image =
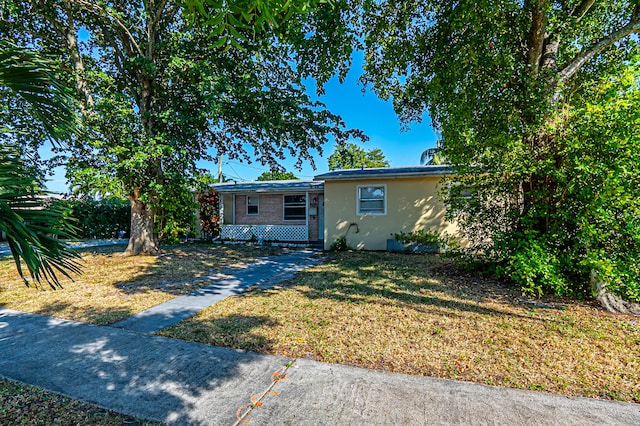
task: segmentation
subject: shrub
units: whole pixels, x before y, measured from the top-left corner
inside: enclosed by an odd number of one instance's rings
[[[402,232],[391,234],[398,241],[404,243],[415,243],[427,246],[432,246],[437,250],[442,252],[449,253],[456,251],[460,248],[459,242],[452,236],[446,233],[440,233],[436,231],[428,230],[419,230],[408,233]]]
[[[560,261],[553,250],[541,241],[541,239],[532,234],[518,241],[516,247],[504,266],[499,266],[496,271],[499,276],[507,276],[521,288],[524,293],[530,294],[538,297],[548,292],[560,295],[567,295],[572,292],[572,288],[564,276]]]
[[[203,235],[205,239],[210,240],[218,236],[220,232],[220,200],[219,195],[214,189],[210,189],[199,194],[198,200],[200,207],[199,215],[202,228]]]
[[[127,235],[130,230],[130,204],[128,200],[112,197],[101,200],[95,200],[91,198],[82,198],[54,201],[54,203],[60,206],[64,211],[64,216],[72,218],[77,229],[76,236],[79,238],[113,238],[118,236],[118,231],[123,230]]]
[[[346,236],[340,236],[331,244],[330,249],[332,251],[344,251],[351,250],[351,248],[348,244],[347,241]]]

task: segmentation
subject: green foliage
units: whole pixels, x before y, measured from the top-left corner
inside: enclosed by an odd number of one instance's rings
[[[310,12],[321,0],[313,0],[289,2],[283,2],[279,0],[263,0],[254,2],[236,1],[223,2],[215,0],[186,0],[182,2],[186,9],[185,16],[192,20],[198,20],[205,19],[204,23],[213,35],[217,36],[214,46],[220,48],[243,48],[244,43],[261,34],[277,32],[279,27],[293,17]]]
[[[433,230],[428,230],[423,229],[406,233],[402,231],[401,232],[392,234],[394,239],[400,242],[409,244],[413,243],[428,247],[432,247],[439,252],[452,254],[460,249],[460,245],[456,238],[445,232],[440,232]]]
[[[204,238],[208,240],[216,238],[220,232],[220,198],[218,192],[212,189],[207,189],[209,190],[201,192],[198,198],[198,201],[200,208],[199,216]]]
[[[55,201],[53,205],[62,210],[66,218],[71,218],[77,226],[76,238],[116,238],[121,230],[128,234],[130,230],[130,205],[129,201],[115,197],[98,200],[91,198],[81,198]]]
[[[339,251],[337,252],[351,250],[351,248],[348,244],[346,237],[347,236],[340,236],[336,238],[336,239],[330,246],[329,250],[332,251]]]
[[[633,67],[621,71],[619,75],[585,88],[590,99],[584,101],[584,105],[567,112],[566,125],[558,129],[565,141],[563,153],[567,163],[563,178],[566,182],[563,189],[565,209],[558,212],[558,221],[564,224],[561,230],[572,229],[574,233],[562,237],[569,243],[575,241],[573,247],[574,259],[580,259],[581,276],[586,278],[591,270],[604,282],[608,289],[628,300],[640,302],[640,198],[637,193],[640,186],[640,158],[637,153],[640,142],[640,56],[635,56]]]
[[[58,238],[64,238],[75,232],[70,220],[64,218],[63,211],[56,206],[47,204],[46,193],[38,192],[34,189],[38,186],[33,177],[14,147],[3,145],[0,149],[0,231],[5,233],[11,251],[19,274],[29,286],[23,266],[23,262],[36,285],[44,280],[53,288],[60,287],[58,273],[71,279],[71,273],[80,273],[79,255]]]
[[[407,243],[413,242],[421,244],[428,245],[438,244],[440,240],[440,235],[437,231],[427,230],[419,230],[408,233],[402,232],[391,234],[395,239],[400,242]]]
[[[190,180],[174,177],[171,185],[164,186],[161,191],[164,197],[154,204],[156,206],[155,227],[159,240],[163,243],[174,244],[180,241],[181,238],[186,238],[190,233],[194,233],[195,217],[195,212],[198,206],[191,188],[192,186]]]
[[[427,110],[437,131],[442,135],[442,154],[452,164],[458,185],[444,185],[443,195],[449,207],[449,219],[455,219],[469,244],[467,253],[475,259],[489,263],[533,294],[550,293],[579,296],[586,293],[591,272],[604,279],[608,289],[628,300],[638,300],[640,252],[638,246],[639,141],[638,100],[640,39],[631,35],[640,29],[640,17],[636,1],[577,2],[463,1],[430,0],[404,3],[400,9],[395,1],[364,2],[361,26],[365,54],[365,72],[361,81],[372,86],[381,98],[391,99],[402,122],[420,121]]]
[[[352,137],[363,138],[362,132],[346,129],[342,120],[308,95],[305,86],[310,69],[299,65],[293,40],[303,40],[309,32],[304,21],[316,2],[263,2],[258,3],[193,1],[185,2],[144,2],[136,8],[127,3],[111,2],[100,5],[89,2],[55,2],[46,0],[33,7],[26,3],[16,3],[5,26],[8,35],[31,42],[56,56],[77,88],[79,109],[83,112],[82,131],[75,135],[69,149],[59,150],[59,160],[67,166],[68,177],[77,194],[116,194],[130,197],[146,218],[135,227],[147,226],[156,218],[164,222],[154,227],[160,237],[182,232],[189,225],[185,215],[189,204],[181,194],[194,187],[199,173],[196,162],[220,155],[239,160],[254,159],[276,171],[285,155],[297,157],[297,168],[305,161],[313,162],[313,157],[331,138],[341,145]],[[86,31],[86,40],[70,50],[80,28]],[[137,254],[136,242],[151,234],[131,231],[138,236],[130,253]],[[142,250],[153,251],[156,242],[139,243]],[[316,58],[319,72],[325,69],[322,59]]]
[[[297,180],[298,178],[291,172],[284,172],[275,170],[273,171],[268,171],[263,173],[257,177],[257,181],[267,181],[288,180]]]
[[[0,88],[6,88],[10,89],[7,95],[22,98],[28,105],[28,116],[36,119],[39,124],[43,126],[45,135],[57,141],[61,141],[75,131],[76,119],[71,106],[72,98],[69,93],[69,89],[56,76],[54,72],[55,61],[50,58],[45,57],[32,50],[21,48],[4,40],[0,40]],[[17,129],[5,128],[3,133]],[[1,123],[13,127],[13,123]]]
[[[422,152],[420,159],[420,164],[431,165],[445,165],[450,164],[448,160],[442,151],[443,151],[441,147],[431,148],[426,150]]]
[[[348,143],[344,146],[338,145],[333,153],[329,156],[328,160],[329,170],[348,169],[363,168],[389,167],[389,163],[381,150],[377,148],[366,151],[354,143]]]
[[[557,251],[550,245],[542,241],[537,235],[531,233],[526,236],[513,241],[516,245],[511,255],[506,261],[504,266],[498,266],[496,273],[500,276],[506,276],[520,286],[524,293],[536,296],[540,296],[546,293],[553,293],[559,295],[568,295],[575,296],[582,293],[576,293],[563,273],[560,260],[557,255]]]
[[[45,280],[53,289],[60,287],[59,274],[71,278],[71,274],[80,272],[79,255],[58,238],[64,238],[74,233],[74,228],[57,207],[49,205],[46,200],[47,193],[39,190],[42,184],[36,177],[38,173],[34,168],[26,165],[21,153],[26,150],[12,144],[19,129],[15,128],[13,112],[16,98],[25,102],[28,108],[21,118],[32,126],[40,125],[42,129],[40,136],[59,141],[75,131],[75,120],[66,88],[53,72],[53,61],[44,59],[33,51],[19,48],[2,40],[0,44],[0,93],[3,97],[0,125],[0,137],[3,142],[0,146],[0,231],[5,233],[18,272],[28,286],[23,262],[36,285]],[[5,116],[9,117],[9,123],[4,121]]]

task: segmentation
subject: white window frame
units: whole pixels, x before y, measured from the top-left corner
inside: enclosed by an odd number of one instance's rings
[[[259,214],[260,209],[259,207],[260,203],[259,196],[257,195],[247,195],[246,198],[246,215],[249,216],[258,216]],[[255,213],[250,213],[249,210],[249,198],[255,198],[257,202],[258,203],[254,206],[258,209]]]
[[[305,194],[283,194],[283,199],[282,197],[283,202],[282,204],[283,208],[282,213],[283,222],[297,222],[306,221],[308,216],[308,196]],[[285,214],[286,208],[286,204],[285,200],[287,196],[301,196],[305,197],[305,200],[303,204],[298,206],[293,206],[296,207],[304,207],[305,209],[305,217],[300,219],[286,219]]]
[[[383,216],[387,215],[387,184],[364,184],[362,185],[356,185],[356,216]],[[383,200],[383,212],[362,212],[360,208],[360,201],[361,203],[360,194],[360,188],[383,188],[384,193]]]

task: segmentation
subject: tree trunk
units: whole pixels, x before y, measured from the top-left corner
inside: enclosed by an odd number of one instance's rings
[[[134,195],[130,196],[131,208],[131,227],[129,243],[124,254],[127,256],[137,255],[141,253],[148,254],[157,254],[160,252],[158,243],[153,232],[154,228],[153,211],[150,206],[140,201],[137,189]]]
[[[94,101],[86,79],[85,69],[83,61],[79,51],[76,35],[75,23],[71,8],[68,4],[66,8],[67,18],[67,26],[65,30],[65,38],[67,43],[67,47],[71,55],[72,62],[75,73],[74,73],[76,88],[81,98],[79,105],[82,114],[86,116],[93,107],[94,105]]]
[[[627,301],[616,295],[608,291],[604,282],[600,279],[595,271],[591,271],[591,283],[593,290],[596,294],[596,298],[604,308],[610,312],[636,315],[640,315],[640,303],[638,303]]]

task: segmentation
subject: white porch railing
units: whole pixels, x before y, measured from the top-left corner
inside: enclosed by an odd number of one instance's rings
[[[221,225],[220,238],[227,240],[235,240],[248,241],[254,239],[258,241],[289,241],[287,242],[309,241],[308,227],[304,225]]]

